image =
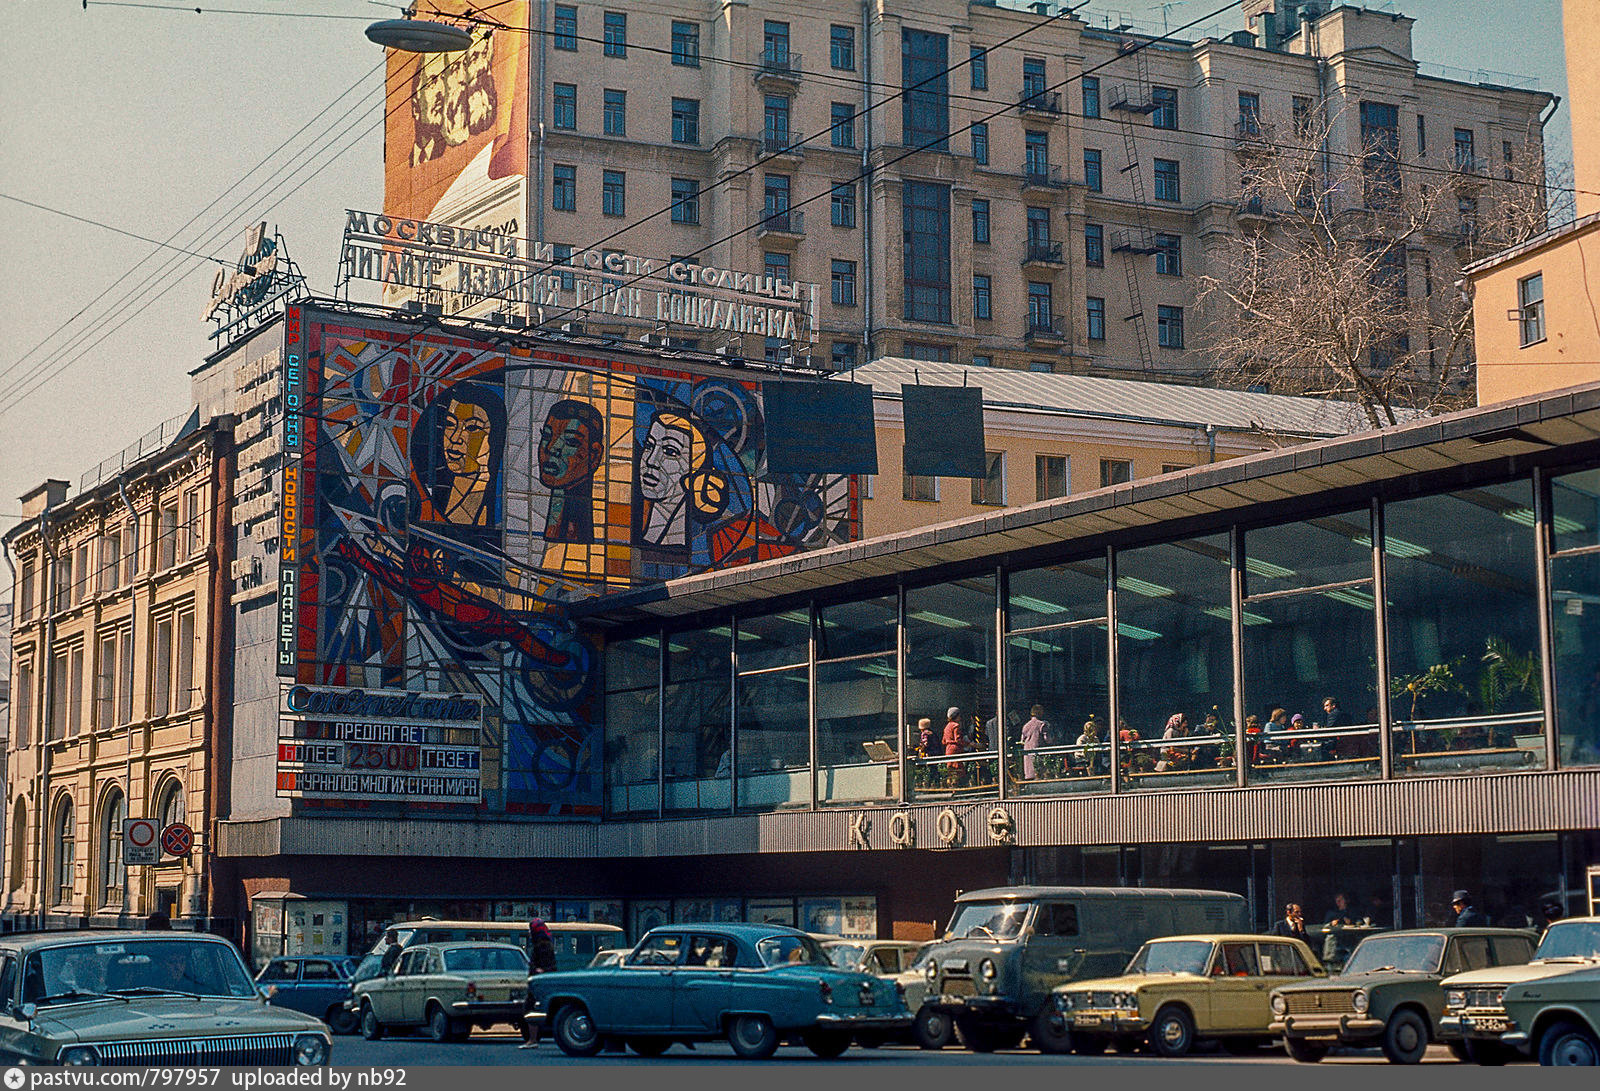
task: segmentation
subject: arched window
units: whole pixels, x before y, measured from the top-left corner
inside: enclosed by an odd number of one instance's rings
[[[26,807],[22,799],[18,799],[15,806],[10,841],[10,864],[8,889],[12,891],[20,891],[25,884],[25,859],[28,829]]]
[[[73,893],[76,849],[74,811],[70,799],[64,797],[58,805],[53,830],[54,856],[55,866],[53,870],[54,893],[54,905],[64,905],[70,903]]]
[[[187,823],[187,815],[185,794],[181,781],[174,777],[168,779],[159,794],[157,813],[161,830],[175,823]]]
[[[100,905],[121,905],[124,884],[123,863],[123,839],[122,830],[126,813],[126,799],[119,789],[113,788],[107,794],[103,804],[99,841],[99,869],[103,890]]]

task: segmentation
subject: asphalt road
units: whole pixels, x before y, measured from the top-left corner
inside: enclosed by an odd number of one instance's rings
[[[476,1031],[466,1043],[435,1044],[419,1036],[404,1036],[369,1042],[357,1035],[334,1039],[333,1063],[340,1066],[395,1067],[437,1065],[499,1066],[608,1064],[628,1065],[716,1063],[791,1064],[871,1066],[906,1065],[1152,1065],[1197,1064],[1294,1065],[1280,1050],[1265,1050],[1242,1058],[1221,1051],[1198,1053],[1182,1062],[1143,1055],[1084,1057],[1074,1055],[1048,1056],[1018,1050],[979,1055],[960,1049],[925,1051],[912,1047],[893,1046],[877,1050],[852,1049],[836,1061],[821,1061],[801,1047],[782,1047],[771,1062],[740,1062],[724,1043],[703,1043],[690,1050],[679,1044],[661,1057],[647,1060],[630,1053],[603,1053],[590,1061],[568,1058],[548,1039],[533,1050],[520,1049],[521,1041],[509,1032]],[[1338,1053],[1322,1061],[1321,1068],[1387,1063],[1378,1050]],[[1444,1047],[1430,1046],[1424,1064],[1457,1063]]]

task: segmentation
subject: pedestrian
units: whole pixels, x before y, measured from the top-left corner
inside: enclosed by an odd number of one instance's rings
[[[1305,928],[1303,913],[1300,905],[1296,903],[1288,903],[1285,907],[1285,914],[1283,918],[1275,922],[1270,931],[1271,935],[1308,941],[1308,936]]]
[[[1034,704],[1030,711],[1030,718],[1022,725],[1020,734],[1023,753],[1023,779],[1032,780],[1036,778],[1035,756],[1032,752],[1040,747],[1049,744],[1049,731],[1048,724],[1043,717],[1045,711],[1042,705]]]
[[[1555,899],[1546,899],[1541,905],[1541,926],[1545,928],[1564,917],[1563,909],[1560,901]]]
[[[402,946],[396,932],[391,929],[385,932],[384,939],[386,945],[380,954],[380,976],[389,974],[399,959],[402,950]]]
[[[535,974],[556,971],[556,957],[553,936],[547,924],[539,917],[533,917],[528,924],[529,938],[530,970]]]
[[[171,931],[171,924],[168,915],[160,909],[148,915],[146,922],[146,931]]]
[[[1452,911],[1456,914],[1453,927],[1484,927],[1490,924],[1488,916],[1474,907],[1471,893],[1464,889],[1458,889],[1453,893],[1451,903]]]

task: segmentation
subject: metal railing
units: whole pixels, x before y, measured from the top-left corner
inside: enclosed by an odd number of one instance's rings
[[[1034,263],[1057,264],[1063,263],[1063,243],[1057,242],[1030,240],[1027,245],[1023,260],[1024,264]]]
[[[798,79],[802,72],[802,55],[796,52],[768,50],[764,50],[760,60],[760,68],[756,74],[756,78],[771,77]]]
[[[1025,165],[1024,174],[1024,184],[1028,187],[1053,188],[1062,188],[1066,185],[1061,166],[1049,166],[1041,167],[1030,165]]]
[[[799,235],[804,233],[804,210],[786,210],[770,211],[765,213],[758,229],[758,234],[773,232]]]
[[[763,134],[763,143],[764,153],[770,155],[779,153],[801,157],[804,153],[803,145],[805,138],[803,134],[795,130],[766,130]]]
[[[165,447],[176,439],[184,423],[192,414],[185,412],[162,423],[120,452],[104,460],[80,477],[79,492],[86,491],[116,476],[128,466]]]
[[[1062,114],[1061,94],[1055,91],[1035,90],[1024,87],[1020,95],[1018,103],[1019,109],[1026,112],[1033,112],[1052,115]]]
[[[1058,318],[1042,318],[1029,315],[1026,337],[1030,340],[1060,340],[1065,338],[1064,322]]]

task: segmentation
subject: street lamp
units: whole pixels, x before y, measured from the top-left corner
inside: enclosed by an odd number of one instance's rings
[[[454,52],[467,49],[473,41],[469,31],[454,26],[422,20],[406,19],[392,19],[375,22],[366,28],[366,37],[374,43],[390,48],[416,53]]]

